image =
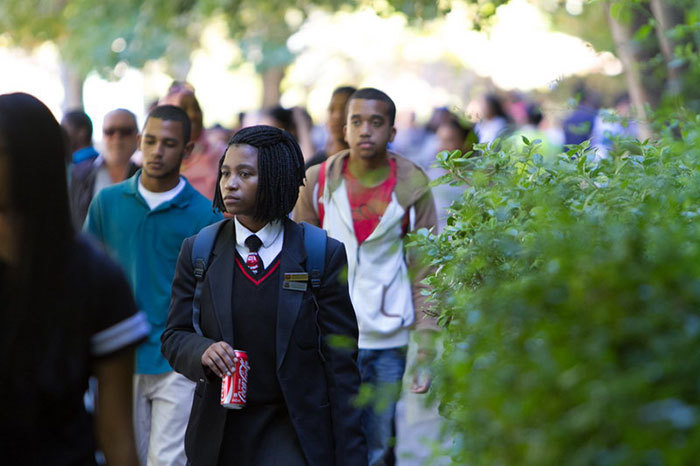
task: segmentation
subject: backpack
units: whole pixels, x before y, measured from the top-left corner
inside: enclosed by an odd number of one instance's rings
[[[192,305],[192,321],[194,330],[197,334],[202,335],[200,324],[200,303],[203,283],[208,265],[209,258],[219,232],[226,220],[221,220],[202,229],[195,237],[192,252],[192,264],[196,281]],[[301,222],[304,232],[304,245],[307,255],[307,271],[309,275],[312,291],[320,287],[324,271],[327,234],[324,230],[308,223]]]

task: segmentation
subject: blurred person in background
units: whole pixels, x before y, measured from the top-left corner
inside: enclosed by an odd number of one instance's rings
[[[148,340],[137,348],[134,381],[134,412],[139,458],[142,464],[155,465],[185,465],[184,436],[194,391],[194,383],[174,372],[160,352],[160,340],[167,318],[173,277],[180,247],[184,239],[197,233],[204,227],[221,219],[222,215],[212,212],[211,202],[202,195],[179,173],[182,160],[193,150],[190,121],[183,109],[169,104],[154,108],[149,114],[139,137],[139,143],[143,156],[143,168],[130,178],[100,191],[90,205],[84,229],[105,245],[127,272],[138,306],[146,315],[151,326]]]
[[[616,96],[613,109],[601,109],[596,116],[593,126],[591,137],[591,144],[596,150],[595,160],[607,158],[609,152],[613,147],[616,138],[638,138],[638,124],[632,119],[630,119],[630,101],[629,97],[626,93]]]
[[[565,138],[564,145],[579,144],[591,137],[594,122],[598,111],[597,96],[592,92],[588,91],[583,84],[579,84],[576,88],[575,93],[575,97],[578,101],[577,105],[574,109],[564,120],[562,125]]]
[[[122,181],[134,175],[139,167],[130,160],[137,148],[138,130],[136,116],[127,109],[116,109],[106,115],[103,122],[103,153],[94,159],[85,160],[74,165],[71,172],[72,176],[69,192],[73,222],[75,229],[80,231],[86,217],[89,205],[95,195],[103,188]]]
[[[345,125],[347,106],[350,97],[357,89],[350,86],[342,86],[335,89],[332,94],[327,110],[327,116],[326,127],[328,135],[324,149],[315,153],[313,157],[306,161],[306,168],[322,163],[327,157],[343,150],[348,149],[343,130]]]
[[[476,136],[474,126],[467,120],[454,113],[450,112],[448,117],[439,125],[436,132],[437,136],[437,152],[460,150],[463,154],[472,150],[473,145],[476,141]]]
[[[271,126],[288,131],[296,140],[298,137],[296,123],[292,109],[288,109],[280,105],[276,105],[276,106],[265,108],[258,112],[259,124]]]
[[[72,161],[76,164],[86,160],[95,159],[99,154],[93,146],[92,138],[93,134],[93,126],[90,118],[83,110],[73,110],[66,113],[61,121],[61,125],[68,134],[69,142],[69,148],[72,155]]]
[[[544,133],[553,146],[563,150],[564,142],[565,138],[563,129],[559,118],[557,118],[559,106],[545,98],[540,105],[541,111],[542,109],[543,118],[539,125],[539,127]]]
[[[426,139],[427,133],[424,125],[419,124],[414,110],[409,109],[405,110],[397,110],[396,123],[397,134],[391,144],[391,149],[413,160],[418,160],[424,140]]]
[[[552,161],[561,150],[561,146],[556,144],[551,141],[547,133],[540,128],[544,118],[539,104],[532,102],[526,103],[527,122],[513,132],[506,142],[506,146],[519,151],[525,146],[523,136],[532,143],[538,140],[540,141],[533,153],[538,153],[544,157],[546,161]]]
[[[408,149],[406,158],[408,158],[425,170],[428,171],[435,162],[439,144],[439,139],[437,135],[437,130],[450,116],[450,112],[447,107],[435,107],[432,112],[430,118],[426,124],[423,131],[414,136],[415,140],[415,147]]]
[[[506,94],[503,104],[505,112],[512,123],[514,127],[520,127],[528,123],[527,107],[529,103],[526,97],[520,91],[511,91]]]
[[[242,127],[247,127],[259,125],[266,125],[285,130],[291,134],[300,146],[305,162],[313,158],[314,150],[311,134],[313,123],[310,116],[306,110],[302,107],[297,106],[289,109],[279,105],[275,106],[269,107],[256,112],[250,112],[245,115]]]
[[[452,152],[459,149],[463,155],[472,150],[473,146],[477,139],[473,125],[466,119],[454,113],[450,112],[448,117],[438,127],[436,133],[438,142],[437,147],[437,153],[445,151]],[[451,186],[447,184],[442,184],[431,188],[435,199],[439,229],[445,228],[447,218],[447,208],[456,200],[461,196],[464,191],[464,186]],[[437,167],[431,167],[427,172],[431,180],[435,180],[446,173],[444,169]]]
[[[207,129],[205,133],[208,142],[211,146],[218,147],[226,148],[229,140],[233,134],[233,132],[227,128],[218,123],[213,126]]]
[[[194,88],[189,84],[176,81],[170,87],[167,94],[159,100],[159,105],[172,105],[182,108],[187,114],[191,123],[191,140],[194,144],[191,152],[183,160],[179,171],[189,182],[193,187],[207,198],[211,200],[214,196],[218,171],[218,162],[226,146],[219,144],[214,145],[207,139],[203,124],[203,114],[199,103],[195,95]]]
[[[116,264],[81,235],[76,235],[70,218],[65,166],[67,148],[59,124],[45,105],[30,95],[19,93],[0,95],[0,298],[3,327],[0,333],[0,353],[3,359],[0,381],[0,395],[5,402],[0,415],[0,443],[5,461],[14,464],[95,465],[95,449],[99,446],[108,464],[137,466],[138,462],[134,441],[131,388],[134,358],[133,347],[148,334],[148,325],[143,314],[138,312],[125,277]],[[99,386],[95,421],[86,413],[83,397],[91,374],[97,377]]]
[[[476,123],[475,128],[479,143],[490,143],[494,141],[498,138],[503,138],[508,134],[510,122],[508,115],[505,113],[501,99],[496,94],[488,94],[480,100],[480,108],[479,121]]]

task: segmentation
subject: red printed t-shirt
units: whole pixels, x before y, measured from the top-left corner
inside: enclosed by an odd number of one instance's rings
[[[391,200],[392,193],[396,185],[396,162],[392,159],[388,159],[390,170],[389,176],[380,184],[374,187],[364,187],[350,172],[348,168],[348,160],[346,159],[343,166],[343,175],[345,182],[353,219],[354,229],[358,244],[362,244],[377,226],[382,216]]]

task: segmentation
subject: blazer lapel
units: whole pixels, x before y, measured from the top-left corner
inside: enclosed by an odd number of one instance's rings
[[[233,328],[231,307],[232,301],[233,278],[235,255],[235,243],[233,227],[233,221],[228,221],[221,230],[217,238],[210,264],[207,270],[206,275],[215,315],[219,324],[223,340],[235,347],[233,340]]]
[[[305,268],[301,265],[306,259],[306,252],[304,247],[302,227],[285,218],[284,225],[284,234],[283,247],[280,256],[280,287],[277,311],[276,345],[277,363],[277,371],[281,367],[302,302],[305,292],[290,290],[281,287],[286,273],[305,272]]]

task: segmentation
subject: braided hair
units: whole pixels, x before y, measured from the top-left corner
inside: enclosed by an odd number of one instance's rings
[[[260,125],[245,128],[237,132],[228,142],[227,151],[230,146],[241,145],[248,145],[254,147],[257,151],[258,163],[258,185],[256,195],[255,219],[266,222],[283,219],[291,212],[296,203],[299,193],[299,187],[304,184],[305,172],[304,161],[300,147],[294,138],[286,131],[270,126]],[[214,209],[225,212],[220,186],[221,176],[221,169],[226,151],[219,161],[219,170],[213,204]]]

